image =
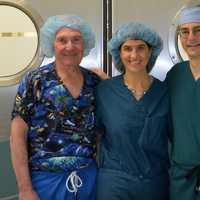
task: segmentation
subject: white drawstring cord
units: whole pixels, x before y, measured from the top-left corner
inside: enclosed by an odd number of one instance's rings
[[[66,181],[66,187],[69,192],[74,192],[76,194],[78,190],[78,187],[79,189],[82,185],[82,181],[81,178],[77,175],[76,171],[72,171],[68,177]]]

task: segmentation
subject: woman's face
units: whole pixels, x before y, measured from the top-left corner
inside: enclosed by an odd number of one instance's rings
[[[63,65],[64,66],[78,66],[80,63],[83,57],[84,48],[84,44],[83,39],[81,34],[78,30],[67,28],[61,28],[57,33],[55,37],[54,46],[54,47],[56,62]]]
[[[120,52],[120,56],[126,72],[147,72],[147,65],[149,61],[149,59],[151,55],[151,49],[147,44],[147,43],[142,40],[135,40],[129,39],[131,40],[128,40],[121,45]]]

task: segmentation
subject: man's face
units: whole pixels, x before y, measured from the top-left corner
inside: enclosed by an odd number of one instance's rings
[[[188,56],[190,59],[194,59],[196,58],[200,59],[200,23],[186,23],[188,24],[184,24],[179,27],[179,32],[180,38],[183,48],[186,52]]]
[[[57,32],[54,43],[55,57],[58,62],[64,66],[78,66],[83,58],[84,44],[82,36],[80,32],[76,30],[67,28],[62,28]]]

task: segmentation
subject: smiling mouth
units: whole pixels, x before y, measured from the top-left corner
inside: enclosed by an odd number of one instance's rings
[[[129,61],[129,64],[137,65],[141,63],[140,61]]]
[[[73,57],[77,55],[73,54],[63,54],[63,56],[68,57]]]
[[[194,44],[190,45],[187,45],[188,48],[199,47],[200,45],[200,44]]]

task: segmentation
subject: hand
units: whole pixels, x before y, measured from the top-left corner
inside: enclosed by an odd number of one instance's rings
[[[101,68],[97,67],[93,67],[88,69],[90,70],[100,77],[101,79],[106,80],[104,79],[109,79],[110,78]]]
[[[37,194],[34,190],[26,190],[28,191],[19,192],[19,200],[40,200],[40,199]]]

